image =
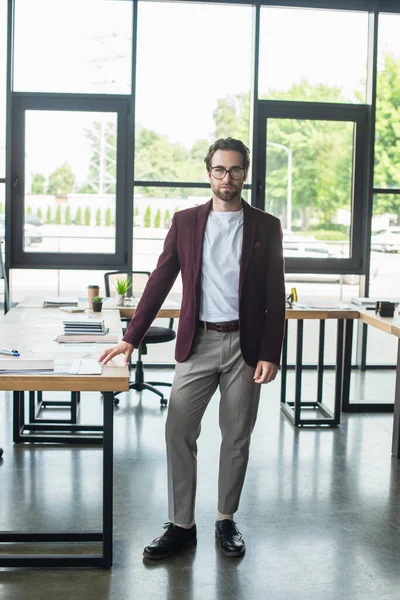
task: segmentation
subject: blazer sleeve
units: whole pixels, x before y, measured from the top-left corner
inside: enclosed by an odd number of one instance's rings
[[[144,291],[138,305],[134,316],[131,320],[123,340],[138,348],[148,330],[155,318],[173,285],[180,270],[180,267],[177,250],[177,232],[176,213],[172,220],[171,226],[164,243],[163,250],[159,258],[155,269],[150,276]]]
[[[284,262],[282,240],[282,231],[279,219],[274,219],[273,227],[271,227],[270,236],[269,253],[266,277],[266,312],[264,324],[264,328],[259,360],[271,362],[279,366],[284,335],[285,325],[285,312],[286,308],[285,295]]]

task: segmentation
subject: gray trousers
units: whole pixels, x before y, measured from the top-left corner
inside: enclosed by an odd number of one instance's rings
[[[169,402],[168,414],[166,424],[166,439],[167,453],[169,520],[176,523],[188,523],[194,520],[197,476],[197,439],[200,434],[201,420],[211,398],[219,385],[220,391],[219,424],[222,436],[220,452],[218,487],[218,511],[224,514],[234,514],[238,507],[247,467],[251,434],[256,421],[261,386],[253,381],[255,369],[244,362],[240,350],[239,331],[228,333],[220,333],[199,328],[192,352],[185,362],[177,364]]]

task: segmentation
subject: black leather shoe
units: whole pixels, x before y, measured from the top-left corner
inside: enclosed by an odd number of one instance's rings
[[[219,543],[221,551],[227,556],[232,557],[237,557],[243,555],[245,551],[245,543],[241,534],[233,520],[226,519],[216,521],[216,537]]]
[[[166,530],[164,534],[156,539],[144,549],[143,556],[148,559],[153,560],[158,560],[166,558],[191,546],[195,545],[197,542],[196,524],[189,529],[179,527],[170,522],[163,525]]]

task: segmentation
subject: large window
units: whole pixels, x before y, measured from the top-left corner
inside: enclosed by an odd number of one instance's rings
[[[5,146],[6,124],[6,52],[7,30],[7,4],[6,0],[0,0],[0,179],[5,178]]]
[[[19,94],[13,101],[13,144],[12,229],[11,250],[12,266],[29,264],[41,267],[74,266],[78,267],[123,265],[127,260],[126,240],[133,227],[128,227],[130,212],[125,200],[127,196],[127,102],[124,98],[112,96],[108,98],[78,97],[44,97]]]
[[[117,114],[106,112],[42,111],[25,111],[25,230],[24,251],[29,252],[115,253],[115,243],[117,150]]]
[[[16,0],[15,26],[15,62],[14,87],[15,91],[48,92],[130,94],[131,87],[132,2],[121,0]]]
[[[203,160],[209,146],[216,138],[229,136],[238,137],[249,145],[250,92],[251,78],[252,8],[243,6],[158,2],[139,2],[136,87],[137,91],[136,102],[135,181],[156,181],[207,182]],[[204,196],[203,191],[194,192]]]
[[[385,189],[400,188],[400,34],[400,15],[380,15],[379,22],[378,64],[377,87],[376,120],[374,187]],[[397,211],[390,210],[399,214],[399,204],[397,204]]]
[[[366,95],[366,81],[368,18],[367,13],[321,10],[277,8],[263,7],[261,11],[261,22],[259,76],[259,98],[297,101],[365,103]]]

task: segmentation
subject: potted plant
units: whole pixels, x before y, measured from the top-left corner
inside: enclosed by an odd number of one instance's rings
[[[118,299],[117,304],[119,306],[124,306],[125,302],[125,298],[127,291],[131,288],[132,284],[131,278],[128,276],[125,278],[117,278],[115,283],[115,287],[117,294]]]
[[[101,312],[102,310],[103,297],[95,296],[92,298],[93,312]]]

